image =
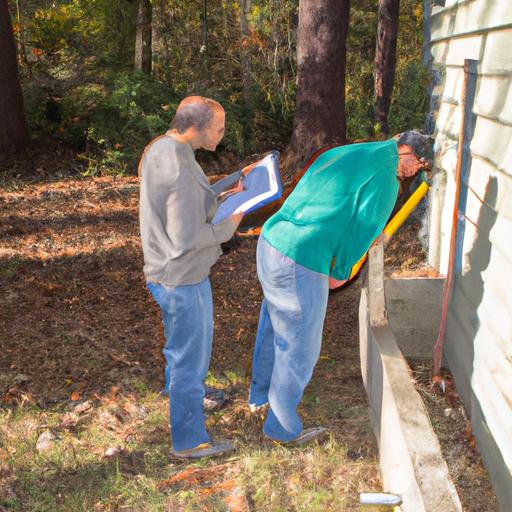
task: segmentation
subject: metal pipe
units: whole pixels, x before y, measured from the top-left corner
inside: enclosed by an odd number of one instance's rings
[[[405,221],[416,207],[429,190],[429,185],[424,180],[420,185],[388,223],[383,230],[384,238],[383,242],[386,243]],[[367,259],[368,253],[365,253],[357,263],[352,268],[350,275],[349,280],[353,279]]]
[[[467,102],[468,96],[473,97],[475,92],[471,90],[471,85],[475,88],[476,80],[472,83],[473,76],[476,76],[476,70],[478,62],[474,60],[466,59],[464,62],[464,77],[461,101],[462,114],[458,140],[458,150],[456,167],[455,172],[455,193],[452,220],[449,257],[447,273],[444,288],[444,293],[441,318],[438,336],[434,350],[434,375],[439,375],[441,364],[443,348],[446,334],[446,328],[448,312],[453,285],[455,264],[457,248],[458,214],[459,209],[460,193],[464,164],[467,163],[465,157],[466,144],[468,141],[468,123],[470,122],[472,107],[472,102]]]
[[[394,509],[402,504],[402,498],[399,494],[387,493],[367,492],[369,493],[360,493],[360,504],[362,505],[379,506],[390,507]]]

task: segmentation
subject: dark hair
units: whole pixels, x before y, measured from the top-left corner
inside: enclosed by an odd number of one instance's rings
[[[193,127],[200,131],[208,127],[213,118],[216,109],[223,109],[216,101],[205,98],[196,97],[195,99],[187,98],[179,105],[170,127],[181,134]]]
[[[425,159],[427,162],[432,163],[434,155],[433,152],[433,143],[432,139],[429,135],[425,135],[415,130],[409,130],[400,134],[396,145],[406,145],[410,146],[417,157]]]

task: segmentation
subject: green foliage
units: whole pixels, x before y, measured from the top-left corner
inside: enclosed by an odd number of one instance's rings
[[[81,158],[86,162],[86,174],[120,174],[129,169],[133,171],[142,150],[149,141],[167,129],[177,106],[178,100],[168,87],[141,73],[124,72],[116,74],[105,74],[99,82],[79,85],[71,89],[61,98],[52,98],[41,88],[32,86],[25,89],[27,115],[33,128],[38,129],[41,135],[51,134],[82,150]],[[52,118],[48,120],[48,105],[53,105],[56,112]],[[37,123],[37,118],[43,121]]]
[[[348,138],[354,140],[361,139],[378,138],[382,136],[374,120],[374,70],[375,36],[377,28],[377,8],[374,1],[362,0],[351,6],[351,20],[347,45],[346,104]],[[389,116],[390,134],[397,133],[410,128],[419,128],[423,127],[427,110],[427,89],[429,76],[422,63],[422,2],[415,0],[406,0],[401,2],[401,9],[397,47],[397,60],[395,82]]]
[[[130,59],[133,53],[135,29],[134,23],[136,3],[128,0],[68,0],[47,4],[43,7],[39,6],[42,2],[35,2],[36,6],[31,14],[31,21],[28,25],[29,44],[42,52],[41,64],[44,68],[63,60],[67,61],[74,56],[79,56],[83,59],[92,58],[93,62],[102,61],[111,65],[115,65]]]
[[[390,132],[397,133],[412,128],[422,128],[425,124],[425,116],[428,110],[428,85],[430,77],[422,62],[423,24],[423,3],[415,0],[408,0],[401,4],[401,9],[399,23],[399,35],[397,43],[397,63],[394,90],[389,117]]]
[[[209,96],[219,100],[226,110],[226,134],[220,148],[237,154],[240,158],[272,148],[282,149],[289,141],[294,113],[296,85],[296,32],[299,0],[253,0],[247,16],[247,33],[242,38],[240,2],[236,0],[208,0],[207,37],[204,41],[205,20],[198,4],[184,0],[153,0],[153,71],[151,77],[132,72],[137,2],[130,0],[57,0],[51,3],[34,0],[21,1],[21,18],[16,21],[17,33],[23,32],[28,58],[21,68],[29,126],[35,136],[56,136],[80,149],[87,174],[135,172],[137,161],[145,145],[154,137],[167,129],[180,99],[191,94]],[[347,50],[346,101],[348,138],[353,140],[380,137],[374,125],[373,64],[377,23],[377,6],[374,0],[362,0],[352,4]],[[422,27],[422,5],[420,0],[403,0],[401,4],[397,72],[389,122],[392,132],[422,126],[427,104],[426,94],[428,77],[421,63]],[[249,98],[243,80],[249,83]]]
[[[79,18],[80,14],[75,3],[66,5],[60,5],[50,9],[40,9],[36,10],[31,27],[33,35],[32,42],[37,48],[42,49],[48,54],[55,54],[63,50],[68,46],[71,39],[75,36],[76,32],[75,28]]]
[[[428,98],[427,89],[430,78],[429,74],[419,59],[415,59],[402,63],[397,68],[393,98],[389,116],[391,133],[397,133],[405,130],[411,128],[423,127],[425,120],[425,114],[428,110]]]

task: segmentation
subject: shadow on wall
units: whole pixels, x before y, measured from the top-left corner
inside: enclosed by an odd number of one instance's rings
[[[447,331],[446,356],[455,378],[458,391],[464,399],[465,405],[469,410],[471,402],[471,380],[473,371],[474,351],[474,341],[480,326],[478,315],[478,308],[481,304],[484,293],[484,284],[482,276],[482,272],[486,270],[489,264],[492,247],[490,239],[490,233],[496,221],[497,215],[495,208],[498,192],[498,183],[496,177],[491,177],[487,185],[478,220],[478,231],[472,248],[468,256],[469,270],[462,276],[459,272],[455,277]]]
[[[495,209],[498,195],[498,182],[496,177],[491,177],[487,185],[478,221],[478,232],[472,248],[468,255],[469,271],[464,275],[457,275],[455,279],[453,298],[451,302],[445,355],[455,379],[457,389],[463,398],[482,457],[496,489],[501,489],[500,502],[503,510],[510,510],[509,503],[512,503],[512,477],[506,469],[506,463],[496,440],[495,432],[491,432],[488,421],[500,419],[493,413],[492,418],[486,418],[493,397],[485,397],[486,407],[484,411],[482,398],[493,390],[485,390],[488,367],[482,354],[491,340],[487,340],[481,330],[482,326],[479,317],[479,308],[484,300],[485,284],[482,273],[488,269],[491,258],[492,246],[490,235],[498,216]],[[487,291],[487,300],[493,300],[489,296],[491,292]],[[478,365],[485,367],[479,371]]]

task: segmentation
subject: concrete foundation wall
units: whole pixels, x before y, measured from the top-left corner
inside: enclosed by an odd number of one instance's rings
[[[445,278],[399,278],[397,279],[386,279],[384,285],[387,311],[390,325],[399,347],[404,356],[419,359],[432,359],[434,347],[438,334],[438,329],[441,313],[444,282]]]
[[[420,283],[411,279],[409,290],[406,282],[384,284],[383,269],[383,247],[378,245],[370,250],[369,274],[361,293],[359,316],[360,328],[360,350],[362,375],[370,406],[372,423],[379,446],[381,471],[385,491],[401,495],[403,500],[402,508],[403,512],[454,512],[463,510],[441,452],[440,446],[432,427],[425,407],[410,378],[407,364],[398,345],[389,320],[384,290],[398,304],[404,304],[398,292],[401,288],[404,297],[409,297],[414,289],[439,288],[439,283]],[[395,323],[400,326],[402,315],[408,315],[406,308],[395,308]],[[415,295],[416,311],[421,311],[421,301],[425,294]],[[426,302],[433,299],[427,295]]]

